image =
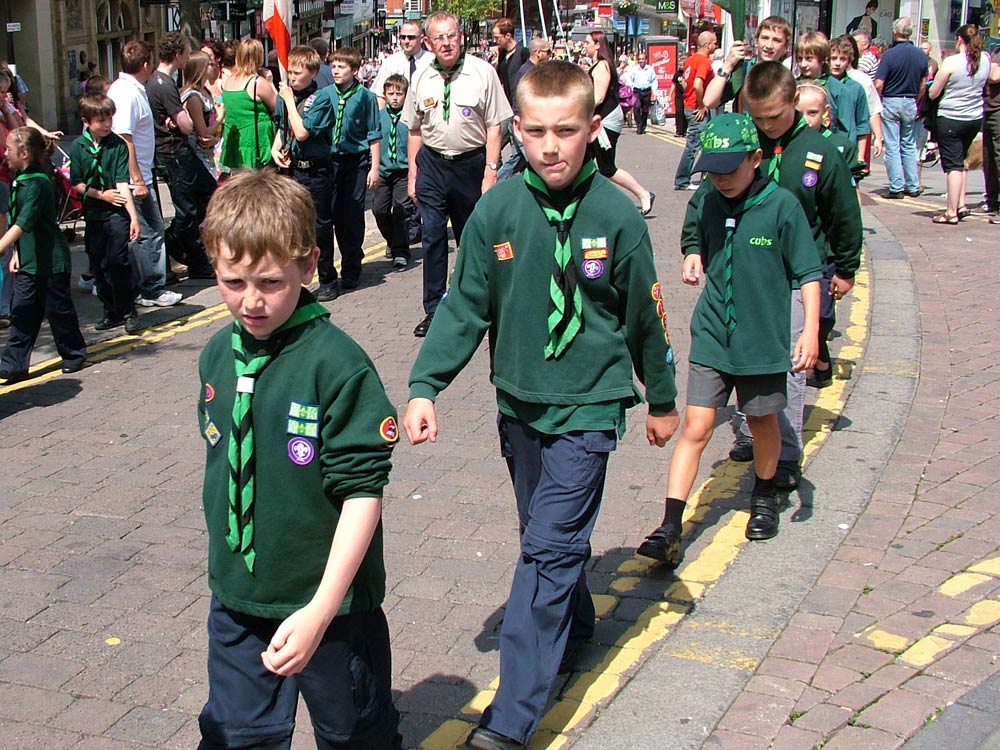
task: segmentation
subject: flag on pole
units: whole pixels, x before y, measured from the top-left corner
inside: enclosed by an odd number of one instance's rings
[[[282,81],[287,80],[288,53],[291,47],[291,33],[293,13],[293,0],[264,0],[263,9],[263,16],[264,24],[273,43],[278,57]]]

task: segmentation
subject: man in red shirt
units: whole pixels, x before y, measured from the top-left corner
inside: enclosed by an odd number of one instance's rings
[[[711,117],[703,101],[705,89],[714,76],[710,57],[718,47],[716,33],[709,31],[703,31],[698,35],[696,52],[687,58],[684,68],[684,111],[688,124],[686,144],[675,174],[674,183],[674,190],[686,190],[695,188],[691,183],[691,174],[697,156],[700,150],[700,134]]]

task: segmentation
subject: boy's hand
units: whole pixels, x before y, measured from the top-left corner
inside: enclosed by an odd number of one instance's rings
[[[432,442],[436,442],[438,431],[434,402],[426,398],[414,398],[409,401],[403,422],[404,429],[411,444],[416,445],[424,442],[428,439]]]
[[[99,196],[101,200],[113,205],[122,206],[126,204],[126,197],[116,189],[112,188],[100,192]]]
[[[699,284],[701,276],[703,275],[703,264],[700,254],[694,253],[689,255],[685,256],[682,266],[682,281],[686,284],[695,286]]]
[[[818,336],[816,332],[804,331],[800,336],[796,344],[793,354],[793,372],[797,372],[811,368],[815,365],[818,357]]]
[[[272,148],[271,152],[272,158],[277,166],[280,168],[286,169],[290,167],[290,153],[287,149],[283,150]]]
[[[19,269],[19,259],[17,251],[12,251],[9,258],[8,267],[11,273],[17,273]]]
[[[830,291],[830,295],[836,300],[842,299],[853,287],[854,283],[854,279],[845,279],[835,274],[831,280]]]
[[[728,72],[731,73],[746,59],[750,56],[746,54],[748,50],[743,40],[735,40],[723,64],[724,69]]]
[[[134,241],[138,239],[140,234],[140,227],[138,221],[131,221],[129,229],[129,240]]]
[[[648,415],[646,422],[646,434],[649,444],[658,447],[664,447],[676,431],[679,425],[679,416],[676,409],[666,415],[660,416]]]
[[[278,86],[278,94],[288,107],[295,108],[294,93],[292,87],[281,81]]]
[[[286,677],[299,673],[305,668],[315,652],[329,624],[328,620],[310,604],[293,613],[280,624],[272,638],[266,651],[261,654],[262,661],[266,669],[278,675]]]
[[[373,189],[378,184],[379,178],[378,164],[373,164],[367,175],[366,182],[367,189]]]
[[[135,183],[132,187],[133,194],[134,198],[142,199],[146,198],[149,194],[149,190],[148,186],[144,183]]]

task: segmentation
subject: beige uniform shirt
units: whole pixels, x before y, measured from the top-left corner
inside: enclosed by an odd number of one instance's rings
[[[420,132],[424,145],[449,157],[486,146],[487,127],[496,125],[513,116],[495,69],[483,60],[467,54],[460,70],[451,80],[451,103],[450,120],[446,122],[443,115],[444,79],[432,65],[416,73],[405,102],[403,118],[411,132]]]

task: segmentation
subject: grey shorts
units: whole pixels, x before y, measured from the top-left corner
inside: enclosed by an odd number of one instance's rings
[[[688,405],[717,409],[727,406],[731,392],[735,389],[737,396],[737,403],[740,411],[750,416],[764,416],[782,411],[787,406],[786,389],[787,372],[769,374],[740,376],[724,373],[707,366],[690,362],[686,397]]]

